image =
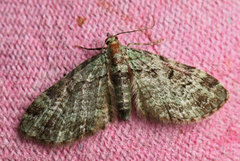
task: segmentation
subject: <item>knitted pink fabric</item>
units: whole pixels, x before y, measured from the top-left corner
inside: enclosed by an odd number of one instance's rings
[[[183,1],[161,1],[157,0],[145,1],[140,0],[124,1],[119,0],[65,1],[52,1],[44,0],[40,1],[32,0],[0,0],[0,115],[0,158],[4,160],[110,160],[218,160],[240,160],[240,40],[240,0]],[[151,42],[164,37],[164,41],[160,45],[150,46],[139,46],[135,48],[144,49],[201,69],[216,77],[229,91],[230,97],[227,103],[216,113],[208,119],[189,125],[177,125],[147,122],[137,117],[135,111],[128,122],[117,121],[110,125],[104,130],[85,140],[55,147],[43,146],[22,138],[18,135],[18,126],[27,108],[38,95],[53,84],[76,66],[99,52],[82,50],[72,47],[77,44],[88,47],[101,47],[108,32],[112,34],[148,26],[153,23],[152,15],[156,21],[154,29],[118,36],[123,45],[132,42]],[[78,16],[83,19],[87,18],[80,28],[77,22]]]

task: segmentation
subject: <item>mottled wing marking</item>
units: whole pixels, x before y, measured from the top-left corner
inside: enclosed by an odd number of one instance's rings
[[[199,120],[211,114],[219,109],[226,101],[228,97],[227,90],[214,78],[208,74],[196,68],[179,63],[155,54],[150,53],[146,51],[125,48],[128,58],[129,65],[132,70],[133,80],[132,86],[133,92],[135,98],[134,101],[136,105],[137,113],[142,117],[159,121],[174,122],[187,122]]]
[[[81,139],[96,132],[105,127],[105,125],[113,119],[113,112],[111,107],[110,97],[108,87],[108,77],[106,65],[107,63],[107,53],[104,52],[87,60],[72,71],[62,79],[39,96],[30,106],[27,110],[20,125],[20,131],[26,135],[35,139],[50,143],[57,143],[68,142],[79,138]]]

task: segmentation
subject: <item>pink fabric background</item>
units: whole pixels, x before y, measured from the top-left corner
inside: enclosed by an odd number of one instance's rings
[[[219,160],[240,160],[240,154],[240,41],[240,2],[236,0],[187,1],[167,0],[153,0],[149,1],[135,0],[130,1],[106,0],[79,1],[75,0],[67,1],[51,1],[45,0],[40,2],[35,0],[0,0],[0,7],[0,146],[0,158],[14,160]],[[89,47],[101,47],[106,37],[107,32],[115,33],[152,25],[152,16],[154,16],[156,23],[153,29],[143,32],[138,32],[119,36],[120,41],[124,44],[131,42],[148,42],[164,38],[163,42],[159,45],[151,46],[136,46],[136,48],[147,50],[189,65],[195,66],[206,71],[218,79],[229,90],[230,96],[229,100],[224,107],[211,117],[196,124],[186,125],[157,124],[139,119],[134,112],[128,122],[118,121],[110,125],[103,131],[83,141],[77,141],[66,145],[55,147],[43,146],[22,138],[18,134],[17,129],[24,112],[31,103],[39,94],[52,85],[66,73],[92,56],[98,54],[98,51],[90,51],[82,50],[72,47],[77,44]],[[77,24],[78,15],[87,19],[81,28]]]

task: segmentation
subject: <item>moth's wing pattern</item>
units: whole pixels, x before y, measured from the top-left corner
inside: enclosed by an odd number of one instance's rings
[[[108,77],[106,65],[107,57],[106,59],[107,54],[104,52],[89,59],[81,64],[62,79],[44,92],[30,105],[25,114],[20,125],[20,131],[30,137],[44,142],[56,144],[57,143],[67,142],[78,139],[82,139],[95,133],[106,126],[105,125],[113,119],[113,112],[111,106],[108,88]]]
[[[138,50],[129,48],[125,48],[129,66],[132,71],[132,84],[133,94],[134,94],[137,113],[142,117],[158,121],[173,122],[187,122],[196,121],[210,115],[221,107],[226,101],[228,97],[228,91],[219,83],[217,79],[202,71],[193,67],[176,62],[155,54],[153,54],[143,50]]]

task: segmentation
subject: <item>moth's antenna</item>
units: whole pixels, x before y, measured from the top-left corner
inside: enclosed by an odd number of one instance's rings
[[[152,29],[155,25],[154,15],[153,17],[152,15],[153,20],[153,24],[149,27],[147,27],[140,29],[128,31],[118,33],[113,36],[116,36],[122,34],[135,32],[140,31],[149,30],[147,29]]]
[[[146,30],[151,29],[155,26],[155,21],[154,16],[152,16],[153,22],[153,23],[150,27],[146,27],[141,29],[134,30],[121,32],[114,35],[112,35],[112,36],[116,36],[122,34],[135,32],[142,31]],[[82,46],[76,45],[73,46],[79,48],[81,49],[90,50],[99,50],[106,49],[106,47],[104,47],[105,43],[102,47],[96,48],[87,48]],[[160,41],[161,41],[163,40],[158,40],[158,41],[151,43],[142,43],[144,44],[138,43],[134,43],[128,44],[128,46],[133,45],[152,45],[156,44]],[[107,37],[109,37],[110,35],[111,34],[107,33]]]

